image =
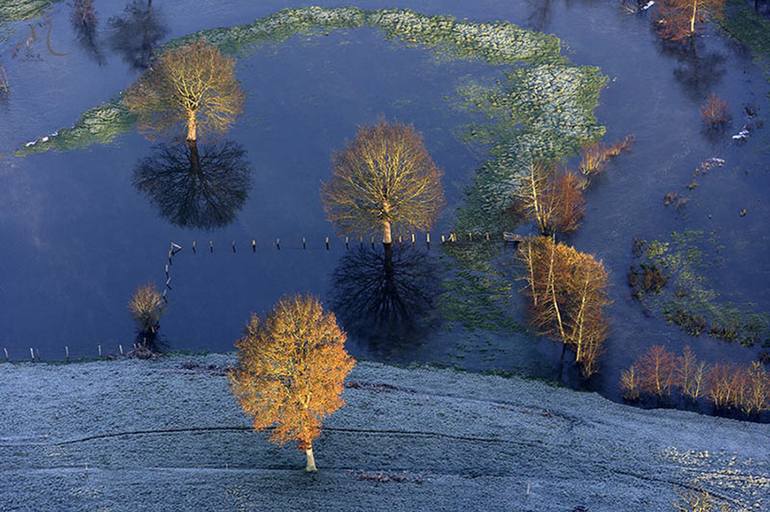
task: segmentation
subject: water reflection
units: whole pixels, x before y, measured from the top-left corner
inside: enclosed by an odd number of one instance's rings
[[[97,36],[98,18],[93,4],[93,0],[74,0],[72,7],[71,21],[74,30],[81,45],[92,58],[94,58],[99,65],[104,65],[106,61],[102,53]]]
[[[688,95],[700,102],[722,79],[726,72],[725,62],[726,58],[723,54],[712,51],[707,51],[697,43],[689,43],[685,44],[666,42],[662,43],[663,53],[673,57],[680,63],[674,71],[675,78],[681,83]]]
[[[363,246],[349,251],[341,260],[333,275],[332,308],[345,330],[358,339],[367,342],[371,348],[383,347],[393,348],[393,343],[418,341],[440,322],[436,309],[436,300],[439,290],[439,276],[434,262],[425,252],[409,246],[395,245],[380,249]]]
[[[536,31],[543,31],[550,23],[552,16],[552,4],[551,0],[529,0],[529,14],[527,19],[528,27]]]
[[[132,0],[125,8],[123,16],[111,18],[109,22],[113,32],[110,37],[110,45],[115,52],[121,55],[124,61],[135,69],[144,69],[148,68],[154,56],[154,53],[160,42],[166,35],[168,30],[162,19],[158,10],[153,7],[152,0]]]
[[[233,141],[199,146],[194,140],[183,143],[156,145],[152,154],[139,162],[134,172],[134,186],[145,194],[165,218],[174,224],[183,227],[210,229],[225,226],[233,221],[247,198],[251,183],[251,170],[243,147]]]

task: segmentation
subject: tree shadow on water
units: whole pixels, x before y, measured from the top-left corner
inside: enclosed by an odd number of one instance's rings
[[[364,246],[350,250],[341,260],[333,275],[331,300],[332,308],[346,331],[374,352],[386,352],[395,355],[411,348],[441,323],[435,306],[440,287],[440,281],[435,263],[425,252],[412,247],[392,244],[381,249]]]
[[[680,43],[661,41],[662,53],[676,59],[679,64],[674,71],[674,77],[683,87],[688,96],[697,101],[702,101],[708,94],[722,79],[726,72],[725,64],[726,58],[724,54],[713,51],[706,50],[696,42]]]
[[[135,69],[143,70],[149,67],[155,55],[155,50],[168,32],[167,27],[163,21],[159,12],[152,4],[151,0],[132,0],[125,8],[123,16],[110,18],[109,23],[112,30],[109,41],[113,51],[121,55],[124,61]]]
[[[88,54],[101,66],[105,64],[106,60],[102,52],[99,41],[97,32],[98,26],[98,19],[93,0],[74,0],[72,7],[71,20],[73,28],[81,45]]]
[[[232,141],[200,146],[192,140],[177,144],[158,144],[151,155],[141,160],[135,169],[133,183],[159,210],[161,215],[177,226],[193,228],[212,229],[225,226],[233,221],[247,199],[251,184],[251,170],[243,147]]]

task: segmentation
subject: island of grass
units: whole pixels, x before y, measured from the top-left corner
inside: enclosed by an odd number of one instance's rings
[[[308,7],[283,10],[245,25],[201,31],[169,42],[165,48],[176,47],[201,37],[227,54],[238,56],[262,44],[282,42],[296,35],[313,36],[335,30],[368,27],[381,29],[385,37],[428,48],[449,58],[476,59],[492,64],[512,67],[503,80],[491,87],[469,87],[462,92],[467,104],[488,114],[496,123],[485,133],[492,148],[492,159],[482,166],[470,191],[470,199],[461,216],[460,227],[465,231],[481,232],[500,228],[500,212],[510,205],[512,188],[527,162],[537,159],[558,160],[569,155],[581,146],[599,139],[605,131],[593,117],[600,91],[606,80],[596,67],[571,65],[561,54],[560,42],[556,37],[523,29],[506,22],[474,23],[443,16],[429,16],[402,9],[363,10],[356,8],[332,8]],[[134,126],[135,120],[118,95],[113,101],[86,111],[75,125],[29,142],[17,151],[17,157],[51,150],[68,150],[111,141]]]

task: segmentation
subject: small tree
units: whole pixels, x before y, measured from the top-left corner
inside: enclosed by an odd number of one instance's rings
[[[661,0],[658,4],[656,23],[659,34],[665,39],[673,41],[680,41],[695,36],[697,25],[709,19],[722,16],[724,9],[725,0]]]
[[[126,93],[123,100],[128,109],[137,115],[141,129],[151,132],[163,132],[180,123],[184,123],[186,127],[186,140],[191,141],[197,140],[199,130],[206,129],[216,132],[225,132],[243,108],[244,96],[235,77],[235,63],[233,59],[225,56],[214,46],[202,39],[164,52],[153,65]]]
[[[137,339],[141,347],[148,349],[152,349],[155,343],[160,326],[160,321],[165,309],[165,302],[162,296],[157,290],[154,284],[147,284],[138,288],[129,303],[129,309],[136,324],[137,330]]]
[[[253,418],[253,428],[260,431],[275,425],[271,439],[278,444],[296,441],[300,449],[305,451],[307,459],[306,471],[316,471],[312,443],[320,434],[323,419],[344,405],[341,397],[345,378],[356,362],[346,353],[344,346],[346,336],[337,324],[334,314],[324,310],[320,302],[314,297],[300,295],[281,299],[264,321],[254,314],[247,326],[245,336],[236,342],[238,365],[230,374],[231,388],[244,411]]]
[[[682,356],[678,358],[676,367],[675,382],[684,396],[694,400],[701,398],[705,391],[705,386],[706,364],[698,360],[694,352],[689,345],[684,348]]]
[[[382,235],[382,241],[387,247],[391,246],[393,229],[430,229],[444,203],[443,191],[440,183],[441,172],[432,160],[418,132],[412,126],[381,121],[373,126],[360,128],[354,140],[343,150],[334,155],[332,161],[332,179],[322,185],[322,197],[327,216],[342,232],[362,235],[379,231]]]
[[[654,345],[636,362],[639,373],[640,391],[662,398],[670,395],[675,382],[676,358],[674,354],[670,352],[660,345]]]
[[[701,113],[705,127],[712,129],[716,129],[724,127],[730,120],[730,116],[727,102],[716,95],[712,93],[701,108]]]

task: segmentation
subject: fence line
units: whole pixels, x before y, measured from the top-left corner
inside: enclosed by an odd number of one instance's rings
[[[348,250],[357,244],[362,247],[367,243],[374,249],[380,242],[376,237],[372,236],[365,242],[363,236],[353,240],[348,236],[342,237],[318,236],[315,240],[323,241],[314,246],[305,235],[291,239],[296,241],[296,246],[285,243],[287,239],[277,238],[264,242],[260,242],[255,238],[249,239],[245,247],[250,247],[252,253],[256,253],[257,249],[286,250],[324,250],[329,251],[337,247],[343,247]],[[493,242],[514,243],[522,242],[523,236],[506,232],[498,234],[493,234],[489,232],[481,233],[468,232],[459,237],[457,233],[452,232],[439,235],[441,244],[464,242],[462,243],[489,243]],[[424,246],[430,250],[432,243],[431,232],[426,232],[423,240],[419,240],[415,232],[408,235],[398,235],[393,242],[400,245]],[[216,254],[218,247],[213,240],[207,240],[208,254]],[[231,240],[229,245],[230,251],[234,254],[239,253],[237,240]],[[198,240],[192,240],[190,247],[193,254],[198,254]],[[169,250],[169,259],[181,249],[180,245],[172,242],[172,246],[177,248],[173,253]]]

